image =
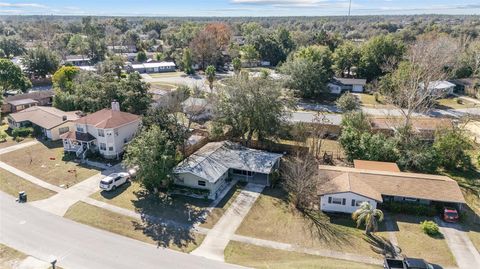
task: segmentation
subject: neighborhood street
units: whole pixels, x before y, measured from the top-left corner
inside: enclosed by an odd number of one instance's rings
[[[40,210],[28,204],[17,204],[12,197],[0,192],[0,243],[7,245],[43,261],[49,261],[52,255],[58,259],[58,265],[70,269],[112,268],[119,269],[142,268],[146,269],[151,268],[242,268],[242,267],[223,263],[196,256],[160,248],[135,240],[80,224]]]

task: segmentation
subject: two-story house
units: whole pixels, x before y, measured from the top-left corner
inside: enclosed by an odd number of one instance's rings
[[[70,152],[76,152],[77,157],[85,158],[87,151],[98,152],[106,159],[118,158],[123,152],[126,144],[133,139],[135,135],[141,126],[141,117],[137,115],[120,111],[119,103],[114,101],[111,109],[103,109],[94,113],[90,114],[75,121],[75,130],[62,135],[64,150]]]

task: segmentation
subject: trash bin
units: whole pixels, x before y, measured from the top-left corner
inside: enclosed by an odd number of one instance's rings
[[[23,203],[27,202],[27,193],[26,195],[25,191],[21,191],[20,193],[19,191],[19,196],[18,198],[19,202]]]

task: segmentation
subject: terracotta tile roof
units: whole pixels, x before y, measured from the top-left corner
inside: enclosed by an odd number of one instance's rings
[[[51,129],[67,121],[72,121],[76,120],[80,118],[77,111],[69,112],[65,112],[60,110],[53,107],[34,106],[21,111],[10,114],[9,117],[13,119],[16,123],[27,121],[46,129]]]
[[[358,169],[374,170],[378,171],[399,172],[400,172],[400,170],[396,163],[388,162],[371,161],[361,160],[354,160],[354,167]]]
[[[412,173],[378,171],[345,167],[325,166],[320,166],[320,176],[328,182],[318,187],[318,194],[321,195],[331,193],[345,192],[347,188],[345,186],[349,186],[349,191],[377,200],[378,198],[376,191],[382,195],[406,197],[422,199],[434,201],[460,203],[465,203],[462,193],[456,181],[446,176]]]
[[[108,109],[103,109],[91,114],[90,114],[75,121],[75,123],[91,125],[97,128],[103,129],[116,128],[129,123],[139,120],[140,116],[133,114],[125,112]]]

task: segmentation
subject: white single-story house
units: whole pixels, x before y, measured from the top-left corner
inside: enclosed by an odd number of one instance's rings
[[[8,120],[9,128],[14,129],[24,127],[30,127],[39,128],[44,136],[53,141],[59,140],[61,135],[70,131],[74,126],[73,122],[80,118],[78,111],[72,112],[65,112],[52,107],[34,106],[18,112],[8,115]]]
[[[454,93],[454,90],[456,85],[448,81],[430,81],[428,84],[428,90],[434,94],[442,94],[446,96],[446,95],[450,95]],[[421,83],[420,87],[422,88],[424,87],[423,83]]]
[[[185,159],[174,168],[174,183],[177,185],[200,189],[209,190],[208,199],[215,199],[220,191],[224,189],[228,180],[233,179],[269,186],[271,174],[278,170],[282,154],[272,153],[259,150],[251,149],[229,141],[208,143]]]
[[[369,164],[367,169],[354,168],[330,166],[320,166],[319,176],[321,177],[320,182],[326,182],[318,186],[317,193],[319,197],[320,209],[326,212],[332,212],[353,213],[359,206],[363,202],[369,202],[375,209],[379,205],[385,202],[404,202],[424,204],[439,203],[461,207],[465,202],[463,195],[456,181],[446,176],[412,173],[400,172],[385,165]]]
[[[91,58],[87,56],[81,55],[69,55],[67,56],[66,56],[63,62],[66,64],[67,63],[71,64],[75,66],[90,66]]]
[[[343,92],[348,91],[355,92],[359,93],[364,91],[364,87],[366,84],[366,79],[343,78],[337,78],[335,77],[327,85],[329,89],[332,94],[340,94]]]
[[[176,66],[174,62],[156,62],[150,61],[152,62],[139,63],[135,63],[127,64],[132,70],[141,73],[150,73],[169,72],[173,72],[176,70]]]

